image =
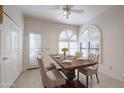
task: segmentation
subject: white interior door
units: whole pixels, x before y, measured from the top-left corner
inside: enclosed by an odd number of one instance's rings
[[[4,48],[2,60],[1,67],[2,65],[2,72],[4,72],[2,76],[3,76],[2,79],[4,80],[2,80],[4,85],[2,86],[9,87],[11,84],[12,80],[12,76],[11,72],[12,74],[11,60],[11,33],[4,33]]]
[[[3,24],[0,24],[0,87],[10,87],[14,82],[22,71],[22,30],[20,30],[18,26],[13,23],[8,17],[4,15],[4,17]]]
[[[10,21],[6,19],[4,21],[7,23],[2,27],[1,28],[1,64],[0,62],[1,70],[1,87],[10,87],[12,83],[12,73],[11,75],[12,71],[11,62],[11,55],[12,57],[11,52],[12,47],[11,49],[12,45],[12,35],[10,27],[9,29],[10,25]]]
[[[42,39],[41,34],[36,34],[30,33],[29,36],[29,68],[31,68],[38,67],[37,58],[38,54],[41,50],[42,46],[41,41],[42,43]]]

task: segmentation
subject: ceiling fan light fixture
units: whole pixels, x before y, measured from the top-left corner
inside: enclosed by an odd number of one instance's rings
[[[64,18],[68,18],[67,19],[71,17],[71,15],[70,11],[66,10],[64,10],[64,15],[63,13]]]
[[[65,12],[64,10],[64,16],[68,15],[67,14],[66,10]]]
[[[60,8],[60,6],[54,9],[62,10],[61,14],[60,15],[58,18],[59,19],[70,19],[72,17],[73,13],[79,14],[83,14],[84,10],[80,9],[76,9],[75,10],[74,5],[65,5],[61,6]]]
[[[70,14],[66,16],[67,19],[71,18],[71,14]]]

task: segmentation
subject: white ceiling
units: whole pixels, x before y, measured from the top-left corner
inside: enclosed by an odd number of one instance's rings
[[[99,15],[104,12],[111,8],[112,7],[114,6],[108,5],[76,5],[72,8],[77,9],[83,9],[84,11],[84,13],[82,14],[77,14],[73,13],[70,15],[72,15],[70,19],[64,20],[63,19],[61,20],[57,18],[64,13],[63,12],[62,10],[53,9],[53,7],[58,7],[55,5],[21,5],[19,6],[15,6],[17,7],[21,10],[24,15],[38,18],[43,20],[57,22],[57,23],[61,23],[73,25],[80,25],[91,20],[98,15]]]

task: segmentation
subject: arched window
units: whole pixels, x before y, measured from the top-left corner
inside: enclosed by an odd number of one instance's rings
[[[59,36],[59,52],[60,54],[64,53],[61,51],[63,47],[64,48],[68,48],[69,50],[67,53],[67,54],[72,55],[74,55],[77,50],[77,38],[76,34],[73,33],[73,31],[67,30],[63,31],[62,31]]]
[[[80,51],[83,55],[81,56],[85,57],[89,57],[87,56],[92,53],[95,54],[99,54],[100,56],[101,57],[101,34],[99,30],[96,26],[92,25],[88,25],[90,26],[87,26],[83,28],[81,33],[80,34]],[[100,57],[100,61],[101,59]]]

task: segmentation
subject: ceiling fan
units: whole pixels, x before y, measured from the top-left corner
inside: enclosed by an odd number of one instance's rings
[[[67,19],[69,19],[71,17],[72,13],[81,14],[83,14],[84,10],[80,9],[74,9],[74,5],[65,5],[61,6],[55,6],[54,10],[55,9],[64,11],[63,12],[62,16]]]

